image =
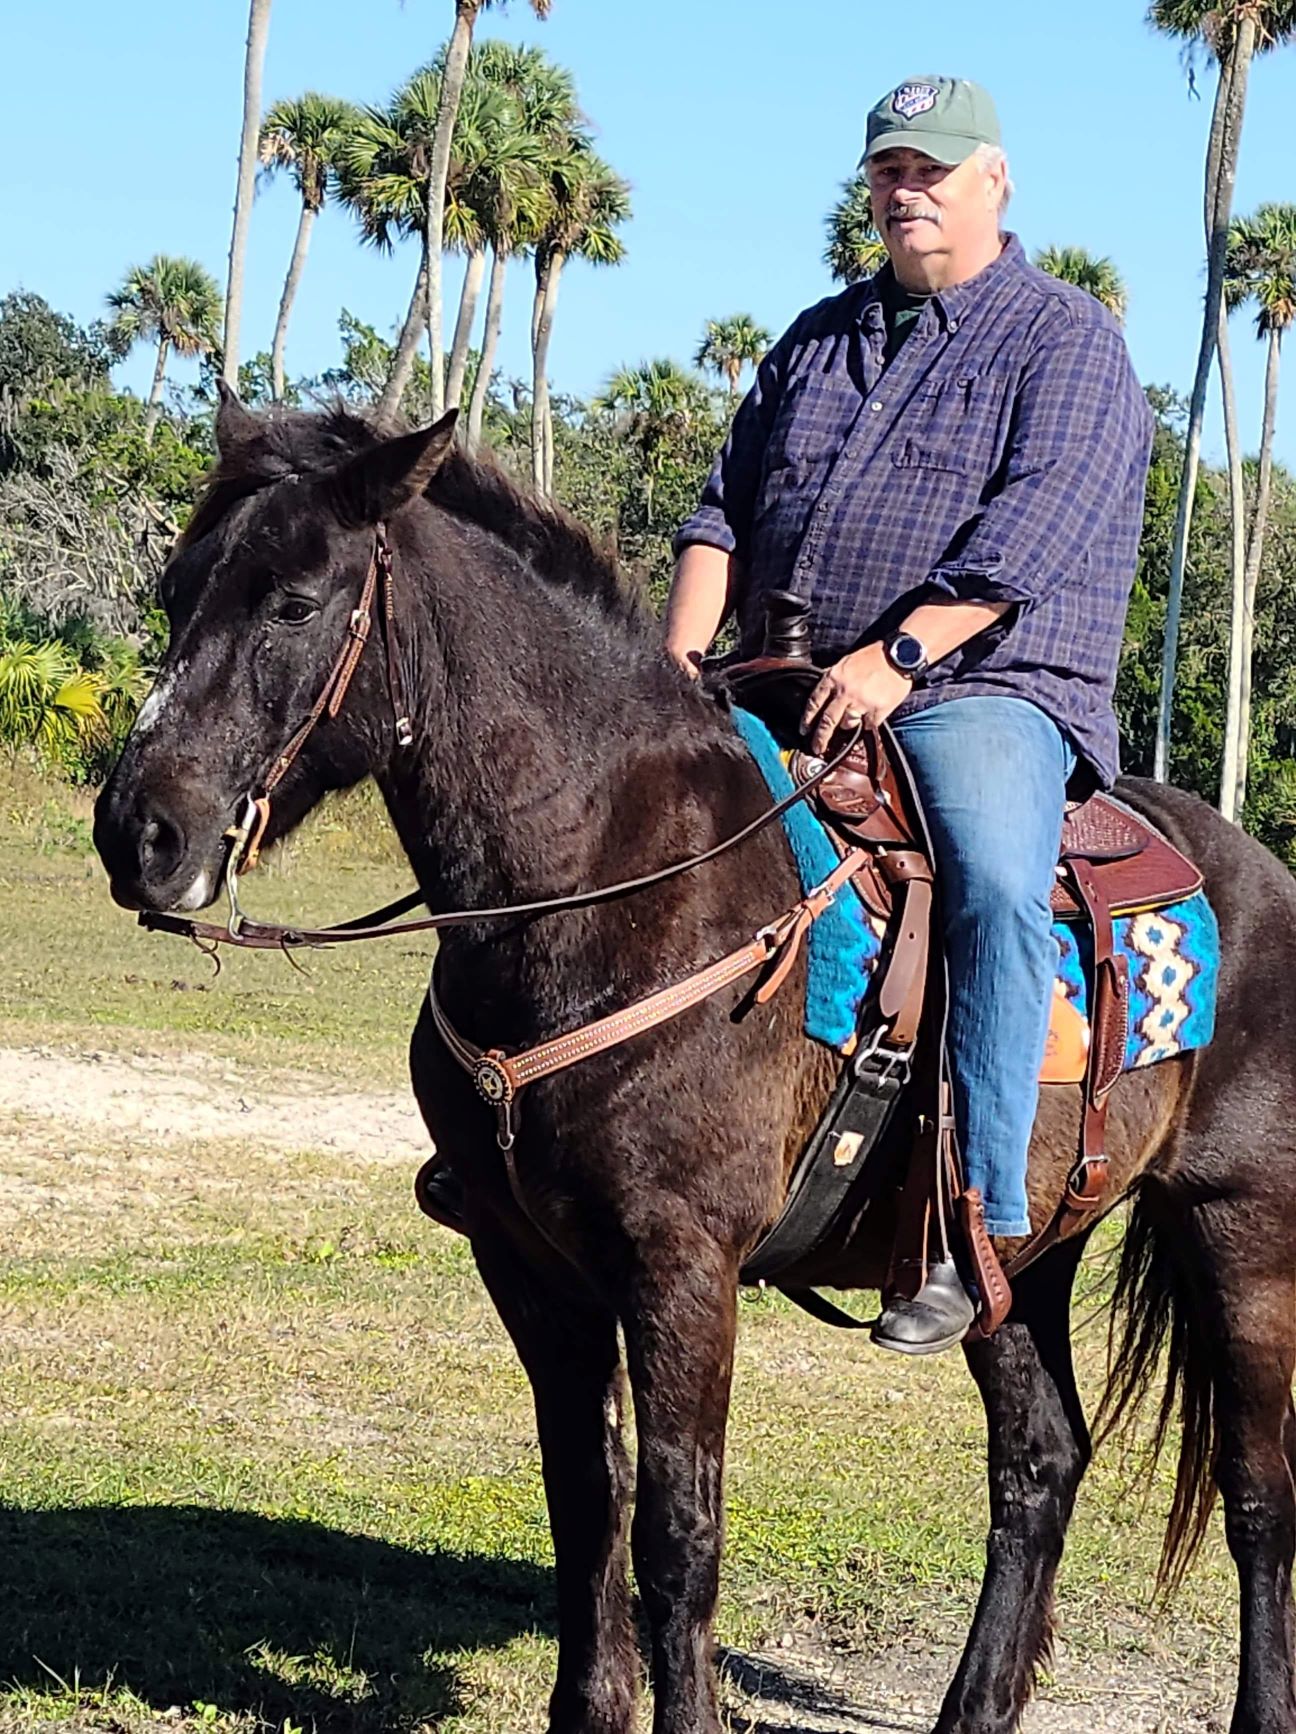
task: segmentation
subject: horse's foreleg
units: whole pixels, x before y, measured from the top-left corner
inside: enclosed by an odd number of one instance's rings
[[[639,1661],[629,1609],[625,1547],[631,1472],[622,1437],[623,1380],[613,1311],[579,1303],[542,1285],[520,1262],[514,1245],[479,1234],[472,1243],[478,1266],[532,1384],[555,1557],[559,1610],[559,1663],[550,1709],[550,1734],[628,1734],[633,1725]]]
[[[1074,1244],[1062,1247],[1025,1273],[1015,1288],[1013,1313],[991,1341],[968,1344],[967,1359],[983,1398],[988,1424],[991,1524],[987,1548],[987,1565],[972,1630],[937,1723],[938,1734],[1001,1734],[1015,1726],[1033,1687],[1035,1668],[1048,1653],[1052,1632],[1053,1585],[1076,1492],[1090,1457],[1089,1437],[1074,1380],[1069,1329],[1070,1293],[1081,1249]]]
[[[653,1242],[652,1269],[639,1272],[631,1284],[623,1316],[638,1435],[638,1470],[632,1542],[637,1582],[651,1631],[655,1734],[719,1734],[712,1655],[712,1624],[717,1594],[722,1541],[723,1463],[736,1323],[736,1272],[731,1261],[694,1232],[687,1245],[668,1245],[665,1235]]]

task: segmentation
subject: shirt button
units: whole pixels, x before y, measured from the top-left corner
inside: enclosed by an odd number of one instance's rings
[[[872,412],[879,412],[883,410],[884,404],[882,400],[877,400],[871,403],[870,408]]]
[[[947,329],[951,334],[955,334],[959,329],[959,322],[956,318],[949,321]]]

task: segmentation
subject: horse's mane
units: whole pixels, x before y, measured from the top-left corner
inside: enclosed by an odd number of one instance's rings
[[[478,525],[511,547],[541,579],[594,602],[606,615],[630,625],[645,622],[649,611],[641,588],[623,574],[611,552],[600,548],[588,531],[562,508],[537,499],[517,486],[494,461],[471,458],[455,445],[426,491],[430,502],[459,519]],[[184,548],[212,530],[239,501],[275,482],[295,476],[323,473],[381,442],[381,437],[369,421],[340,406],[324,411],[275,410],[256,418],[255,433],[222,457],[208,479],[179,545]]]

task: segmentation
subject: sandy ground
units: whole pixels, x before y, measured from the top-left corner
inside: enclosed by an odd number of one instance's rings
[[[0,1048],[0,1112],[111,1128],[115,1135],[138,1133],[150,1141],[239,1139],[278,1149],[332,1152],[365,1162],[419,1163],[430,1153],[430,1142],[410,1092],[363,1093],[340,1090],[327,1079],[302,1074],[276,1077],[273,1085],[210,1058],[189,1055],[183,1061],[93,1052],[69,1053],[46,1047]]]
[[[728,1651],[719,1658],[735,1734],[865,1734],[869,1730],[893,1730],[900,1734],[920,1734],[933,1726],[959,1658],[957,1648],[890,1650],[865,1658],[819,1648],[803,1635],[788,1635],[785,1648],[770,1655]],[[1052,1669],[1022,1721],[1023,1734],[1223,1734],[1229,1723],[1228,1682],[1185,1667],[1167,1654],[1094,1658],[1070,1654],[1060,1646]]]
[[[209,1058],[164,1059],[36,1047],[0,1048],[0,1127],[6,1115],[21,1116],[10,1135],[41,1121],[111,1126],[115,1142],[136,1132],[154,1147],[169,1139],[250,1141],[272,1149],[334,1152],[351,1162],[417,1165],[431,1148],[410,1094],[339,1091],[327,1078],[276,1075],[272,1085]],[[957,1649],[889,1651],[864,1657],[819,1645],[809,1633],[795,1633],[767,1656],[728,1651],[721,1658],[726,1704],[735,1734],[857,1734],[870,1729],[906,1731],[930,1728],[957,1663]],[[1132,1649],[1095,1658],[1061,1649],[1023,1724],[1027,1734],[1219,1734],[1228,1726],[1231,1683],[1222,1672],[1189,1667],[1151,1640],[1148,1654]],[[32,1184],[20,1171],[13,1182]]]

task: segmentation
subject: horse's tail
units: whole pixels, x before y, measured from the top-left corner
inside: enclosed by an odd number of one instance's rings
[[[1174,1420],[1179,1419],[1181,1438],[1173,1501],[1157,1575],[1157,1590],[1169,1596],[1178,1588],[1203,1540],[1216,1496],[1218,1429],[1205,1330],[1201,1328],[1189,1272],[1167,1249],[1172,1225],[1163,1214],[1158,1221],[1155,1190],[1140,1188],[1134,1198],[1116,1277],[1109,1330],[1108,1382],[1094,1426],[1099,1443],[1126,1428],[1148,1393],[1164,1351],[1165,1383],[1153,1436],[1149,1475],[1159,1458]]]

